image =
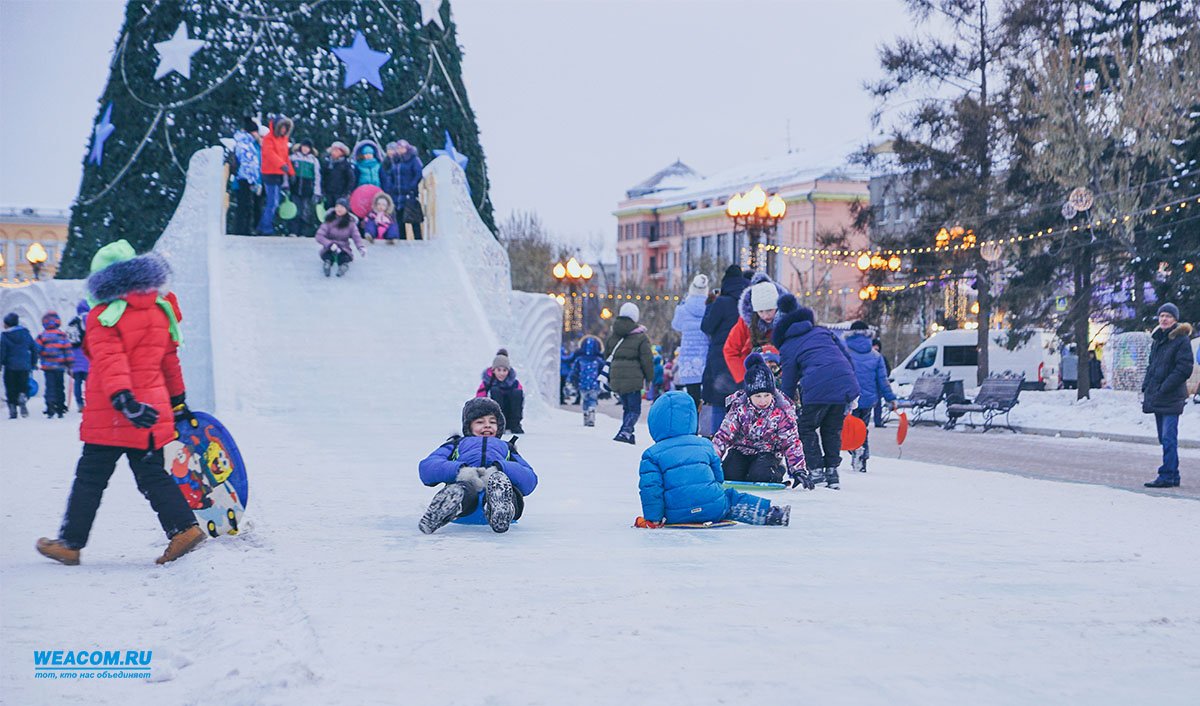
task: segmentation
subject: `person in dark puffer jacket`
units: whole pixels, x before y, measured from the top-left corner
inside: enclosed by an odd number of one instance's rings
[[[1163,462],[1154,481],[1144,483],[1145,487],[1154,488],[1178,487],[1180,483],[1178,448],[1178,422],[1187,401],[1187,380],[1191,375],[1193,364],[1190,342],[1192,327],[1188,324],[1178,322],[1179,310],[1173,303],[1164,303],[1158,310],[1158,327],[1153,331],[1150,357],[1142,388],[1144,413],[1154,414],[1159,441],[1162,447]]]
[[[465,403],[462,413],[462,434],[452,436],[421,462],[419,468],[421,482],[428,486],[445,485],[434,497],[418,525],[422,533],[429,534],[452,521],[464,524],[481,524],[485,521],[497,533],[506,532],[512,522],[521,517],[524,507],[524,499],[536,489],[538,479],[531,466],[516,451],[515,440],[507,442],[500,438],[505,430],[505,417],[496,401],[488,398],[475,398]]]
[[[57,415],[61,419],[66,412],[65,376],[70,369],[73,357],[70,341],[65,331],[61,327],[61,320],[57,312],[51,311],[45,314],[42,320],[44,329],[37,338],[38,354],[46,383],[44,397],[46,405],[45,414],[49,419]]]
[[[481,382],[476,391],[476,397],[485,397],[495,400],[503,412],[510,431],[515,434],[523,434],[524,390],[512,366],[507,349],[501,348],[497,352],[490,367],[484,370],[481,376]]]
[[[4,318],[5,329],[0,336],[0,368],[3,368],[3,377],[10,420],[17,418],[18,410],[23,417],[28,417],[27,402],[30,376],[37,363],[37,345],[29,331],[19,323],[19,315],[11,311]]]
[[[815,326],[813,310],[798,305],[795,297],[789,294],[779,298],[778,306],[782,319],[775,328],[773,339],[780,352],[782,374],[781,391],[788,399],[796,399],[798,386],[801,405],[798,424],[806,459],[813,484],[823,479],[828,488],[839,488],[838,468],[841,460],[841,433],[849,404],[859,396],[859,387],[848,350],[840,337],[824,327]]]
[[[80,563],[80,549],[86,545],[104,491],[121,455],[127,457],[139,490],[149,500],[170,543],[156,562],[160,564],[175,560],[200,544],[206,537],[164,464],[163,447],[175,438],[175,421],[191,418],[178,356],[180,311],[173,294],[160,295],[171,272],[166,260],[155,252],[138,257],[129,242],[121,240],[101,248],[93,258],[87,285],[90,300],[96,303],[88,315],[84,346],[92,365],[88,386],[92,402],[85,408],[79,434],[84,444],[58,539],[39,538],[36,547],[40,554],[70,566]]]
[[[878,405],[880,400],[887,400],[894,411],[896,396],[892,390],[887,378],[888,372],[884,358],[875,349],[868,325],[862,321],[856,321],[851,324],[851,329],[845,340],[854,368],[860,390],[858,405],[851,413],[867,425],[873,411]],[[851,466],[853,470],[866,473],[866,462],[870,457],[869,440],[864,440],[863,447],[852,452]]]

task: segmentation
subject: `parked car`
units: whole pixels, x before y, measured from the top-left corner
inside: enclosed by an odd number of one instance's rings
[[[976,330],[951,330],[935,333],[920,344],[891,371],[890,381],[897,385],[910,385],[923,373],[934,368],[950,373],[951,381],[962,380],[965,387],[974,387],[977,383],[978,357]],[[1008,370],[1025,373],[1024,389],[1056,389],[1060,388],[1061,341],[1053,332],[1037,330],[1024,344],[1011,351],[1005,347],[1007,331],[995,330],[991,332],[989,350],[989,369],[993,372]]]

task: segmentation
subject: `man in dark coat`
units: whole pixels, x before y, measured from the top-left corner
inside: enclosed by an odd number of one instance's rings
[[[749,280],[743,276],[741,269],[736,265],[730,265],[724,273],[719,294],[707,309],[701,323],[701,330],[709,336],[710,342],[702,382],[702,401],[713,407],[712,428],[707,430],[708,436],[716,432],[724,418],[726,397],[739,389],[725,361],[723,349],[730,331],[739,319],[739,303],[743,292],[749,285]]]
[[[35,341],[29,331],[19,324],[19,316],[15,312],[7,314],[4,318],[4,330],[0,337],[0,366],[3,370],[3,378],[10,419],[16,419],[19,410],[22,416],[29,416],[26,404],[31,372],[35,369],[37,361],[37,349]]]
[[[815,326],[813,310],[798,305],[795,297],[789,294],[779,298],[778,311],[783,317],[774,330],[773,341],[780,352],[782,375],[781,392],[790,399],[796,399],[798,385],[801,404],[798,426],[813,484],[823,479],[829,488],[839,488],[838,468],[841,460],[841,439],[843,423],[850,403],[859,397],[860,389],[849,352],[840,337],[824,327]]]
[[[1178,448],[1178,423],[1187,399],[1187,380],[1191,374],[1194,363],[1189,338],[1193,328],[1188,324],[1178,322],[1179,310],[1173,303],[1164,303],[1158,310],[1158,326],[1152,333],[1152,344],[1149,361],[1142,388],[1144,413],[1154,414],[1159,442],[1162,446],[1163,462],[1154,481],[1145,483],[1144,487],[1157,488],[1179,487],[1180,483]]]
[[[334,141],[327,151],[329,155],[322,168],[322,192],[324,196],[326,209],[332,210],[339,199],[344,198],[348,199],[356,186],[356,173],[348,158],[351,149],[339,141]]]
[[[393,198],[397,219],[402,223],[411,225],[414,239],[422,240],[421,223],[416,217],[419,212],[418,191],[423,175],[424,164],[417,154],[417,149],[405,140],[400,140],[395,145],[395,154],[385,159],[381,171],[381,186]]]

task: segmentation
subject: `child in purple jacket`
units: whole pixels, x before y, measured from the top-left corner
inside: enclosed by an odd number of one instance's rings
[[[434,497],[419,523],[420,532],[430,534],[451,521],[467,524],[481,524],[485,522],[497,533],[507,532],[510,524],[521,516],[524,506],[524,498],[536,489],[538,479],[532,468],[516,451],[515,440],[506,442],[500,438],[505,429],[505,418],[497,401],[485,397],[470,399],[464,406],[462,414],[462,435],[453,435],[421,462],[419,468],[421,481],[428,486],[445,485]]]
[[[777,390],[774,376],[762,354],[753,353],[745,359],[746,375],[743,388],[729,397],[728,411],[712,441],[718,455],[722,457],[722,465],[726,481],[763,482],[777,483],[784,480],[784,469],[780,467],[780,455],[786,465],[788,482],[794,487],[811,487],[806,468],[803,447],[799,436],[794,405]]]

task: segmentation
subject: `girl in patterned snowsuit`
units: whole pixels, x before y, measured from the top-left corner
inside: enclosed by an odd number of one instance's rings
[[[746,374],[744,388],[730,396],[729,410],[712,441],[718,455],[723,457],[722,464],[727,481],[780,482],[784,480],[784,468],[779,468],[779,456],[783,456],[788,482],[794,487],[801,485],[809,486],[803,449],[797,430],[797,419],[793,405],[777,390],[774,376],[761,354],[753,353],[745,360]]]

